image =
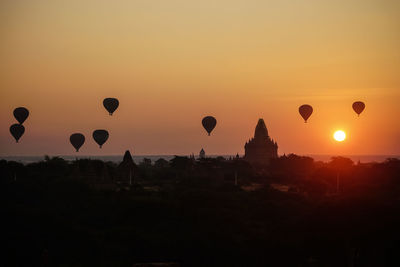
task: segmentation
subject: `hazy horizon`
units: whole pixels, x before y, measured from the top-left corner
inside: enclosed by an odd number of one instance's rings
[[[73,155],[71,154],[69,155],[48,155],[14,156],[0,156],[0,160],[4,159],[10,161],[16,161],[21,163],[26,164],[37,162],[44,160],[45,156],[56,157],[60,157],[67,161],[71,161],[77,159],[96,159],[104,161],[110,161],[116,163],[121,162],[123,158],[123,154],[113,155],[83,155],[77,154]],[[329,162],[334,157],[339,156],[349,158],[355,163],[359,162],[364,163],[383,162],[389,158],[395,158],[400,159],[400,155],[299,155],[302,156],[307,156],[312,158],[316,161]],[[154,162],[159,159],[162,158],[168,161],[172,159],[176,156],[191,156],[186,154],[176,155],[171,154],[169,155],[137,155],[133,154],[132,156],[134,161],[138,164],[145,158],[149,158]],[[237,155],[207,155],[207,157],[216,157],[221,156],[227,159],[230,157],[234,157]],[[199,158],[199,154],[194,154],[195,158]],[[243,157],[243,154],[238,156]]]

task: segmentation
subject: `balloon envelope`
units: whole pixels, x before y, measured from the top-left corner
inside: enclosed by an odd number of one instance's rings
[[[95,130],[93,133],[93,138],[100,147],[101,148],[102,146],[107,140],[109,136],[109,135],[108,131],[104,130]]]
[[[85,140],[85,136],[83,134],[79,133],[75,133],[70,136],[70,141],[73,146],[76,150],[76,152],[78,152],[81,146],[84,144]]]
[[[22,136],[24,134],[25,130],[24,126],[20,124],[14,124],[10,126],[10,132],[15,139],[17,143]]]
[[[360,101],[357,101],[353,103],[352,106],[353,109],[358,115],[359,116],[361,112],[365,109],[365,105],[364,103]]]
[[[112,115],[114,111],[118,108],[119,104],[119,103],[118,99],[114,98],[105,98],[103,101],[103,105],[109,113],[110,117]]]
[[[210,116],[207,116],[202,119],[202,124],[209,136],[211,132],[212,132],[215,127],[217,123],[216,119],[214,117]]]
[[[303,118],[306,123],[307,121],[307,120],[311,115],[313,113],[313,109],[311,105],[306,104],[299,107],[299,112],[300,114]]]
[[[29,115],[29,110],[24,107],[19,107],[15,109],[14,108],[13,114],[17,121],[21,124],[26,120]]]

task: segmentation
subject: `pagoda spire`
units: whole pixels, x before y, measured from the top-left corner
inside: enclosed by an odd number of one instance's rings
[[[256,125],[254,137],[256,139],[267,139],[269,135],[268,136],[268,131],[264,121],[261,117],[258,121],[257,125]]]

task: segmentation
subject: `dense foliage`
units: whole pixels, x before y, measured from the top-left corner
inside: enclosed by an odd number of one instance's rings
[[[209,158],[197,160],[185,157],[176,157],[169,162],[161,159],[153,163],[148,159],[134,167],[134,184],[130,184],[125,172],[116,164],[90,159],[67,162],[60,158],[47,158],[43,161],[26,165],[10,161],[0,161],[2,212],[1,236],[6,248],[2,260],[7,266],[128,266],[140,262],[175,262],[183,266],[400,266],[399,254],[400,228],[400,160],[391,158],[382,163],[356,164],[345,158],[333,158],[330,163],[314,162],[312,158],[289,155],[273,160],[269,166],[252,166],[240,159]]]

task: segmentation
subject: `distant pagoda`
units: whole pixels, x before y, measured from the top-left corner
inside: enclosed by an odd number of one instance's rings
[[[200,159],[204,159],[206,156],[204,149],[202,148],[200,152],[199,153],[199,157]]]
[[[277,143],[269,137],[267,129],[263,119],[260,118],[255,129],[254,138],[250,139],[244,146],[245,150],[245,154],[244,159],[251,163],[262,164],[268,164],[271,159],[278,157],[277,151],[278,147]]]

